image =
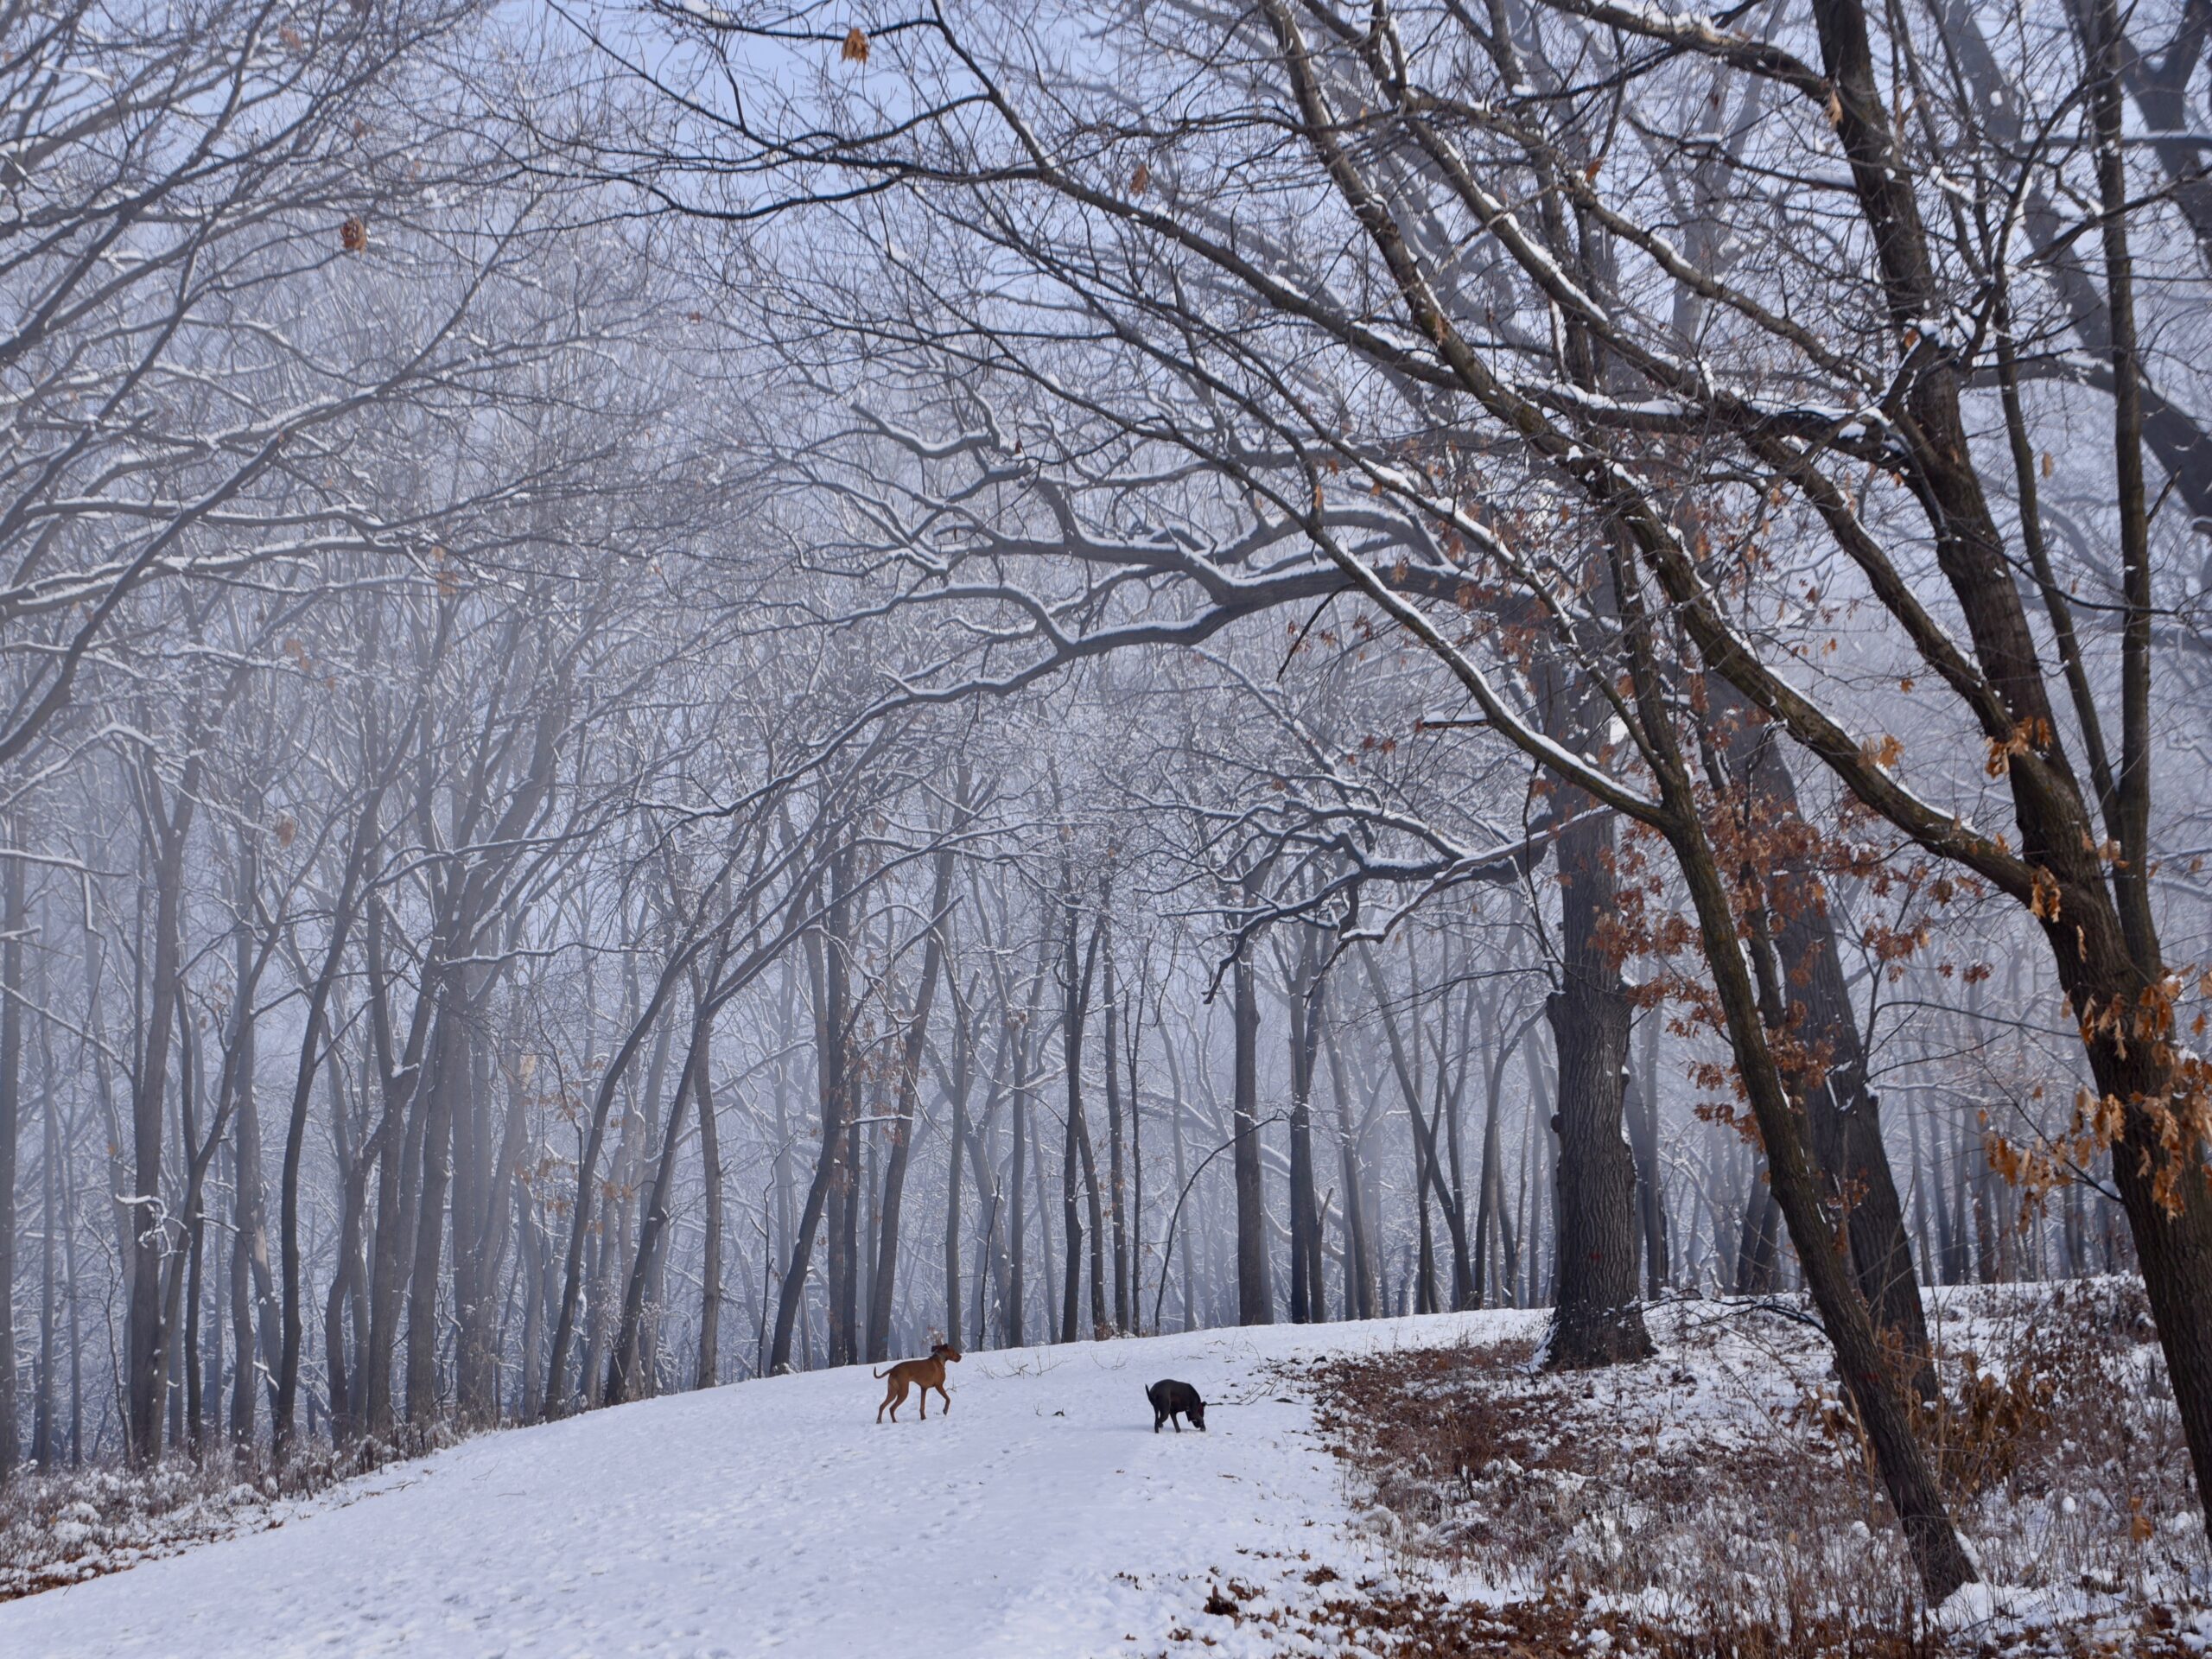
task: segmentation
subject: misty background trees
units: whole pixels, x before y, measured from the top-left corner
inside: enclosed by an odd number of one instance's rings
[[[775,1370],[1199,1325],[1547,1305],[1554,1365],[1642,1358],[1649,1299],[1807,1291],[1932,1591],[1969,1577],[1917,1424],[1942,1396],[1921,1286],[2140,1271],[2202,1488],[2212,1466],[2212,1198],[2204,1187],[2208,810],[2207,14],[2202,5],[1770,9],[1711,18],[1581,0],[1466,7],[616,8],[586,13],[352,1],[5,13],[0,473],[0,1466],[333,1442],[370,1457],[431,1436]]]

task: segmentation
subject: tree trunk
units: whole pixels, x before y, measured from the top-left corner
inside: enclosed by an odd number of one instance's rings
[[[50,1026],[41,1022],[41,1243],[39,1379],[31,1457],[40,1471],[50,1471],[56,1465],[56,1407],[57,1319],[56,1240],[62,1223],[57,1205],[62,1148],[50,1045]]]
[[[1127,1095],[1130,1141],[1130,1267],[1131,1296],[1129,1332],[1133,1334],[1143,1334],[1143,1277],[1145,1254],[1143,1160],[1141,1135],[1141,1090],[1139,1064],[1142,1016],[1142,988],[1141,984],[1135,1012],[1128,1020],[1127,1058],[1128,1066]]]
[[[1644,1020],[1644,1064],[1631,1069],[1624,1089],[1624,1113],[1629,1127],[1636,1166],[1639,1216],[1642,1225],[1646,1298],[1656,1300],[1662,1294],[1668,1282],[1669,1250],[1663,1185],[1660,1161],[1656,1091],[1653,1076],[1660,1018],[1655,1010]]]
[[[1238,1323],[1247,1325],[1272,1324],[1273,1315],[1257,1102],[1257,1041],[1260,1021],[1249,944],[1238,950],[1233,963],[1234,1084],[1233,1099]]]
[[[1046,1164],[1039,1113],[1033,1110],[1028,1115],[1031,1140],[1028,1161],[1033,1185],[1030,1195],[1035,1214],[1040,1256],[1040,1281],[1048,1290],[1044,1300],[1047,1325],[1046,1341],[1057,1344],[1060,1339],[1058,1305],[1048,1291],[1058,1277],[1050,1210],[1046,1185]]]
[[[543,1395],[538,1410],[546,1418],[559,1414],[569,1397],[567,1363],[586,1271],[587,1244],[592,1237],[593,1193],[610,1115],[622,1081],[649,1033],[658,1031],[670,1000],[693,958],[689,952],[679,952],[664,963],[652,995],[607,1065],[595,1091],[578,1166],[558,1311],[548,1353]],[[579,1385],[588,1395],[594,1372],[588,1365]]]
[[[291,1443],[304,1336],[302,1268],[299,1227],[300,1179],[312,1085],[321,1064],[329,1001],[336,986],[376,839],[384,783],[372,787],[356,817],[347,845],[340,882],[331,912],[330,935],[321,964],[310,987],[289,1111],[280,1189],[281,1344],[271,1423],[272,1445],[280,1459]]]
[[[1754,972],[1770,980],[1768,956],[1757,938],[1747,970],[1741,918],[1722,877],[1675,734],[1675,715],[1655,658],[1637,593],[1624,576],[1624,550],[1615,545],[1614,582],[1621,601],[1643,748],[1660,795],[1659,822],[1691,899],[1721,1022],[1767,1155],[1770,1186],[1805,1274],[1806,1285],[1836,1354],[1836,1366],[1859,1417],[1929,1604],[1939,1605],[1977,1574],[1947,1511],[1933,1465],[1917,1434],[1907,1399],[1851,1268],[1840,1220],[1828,1206],[1805,1133],[1802,1111],[1790,1096],[1769,1042],[1773,986],[1753,987]]]
[[[1058,1340],[1071,1343],[1080,1335],[1080,1299],[1084,1257],[1084,1228],[1080,1211],[1079,1151],[1086,1139],[1082,1081],[1084,1036],[1091,969],[1096,964],[1096,933],[1088,963],[1080,950],[1079,914],[1075,899],[1072,869],[1064,862],[1062,909],[1062,1045],[1066,1098],[1062,1175],[1063,1239],[1065,1254]]]
[[[22,1120],[22,1061],[24,984],[22,942],[27,926],[24,860],[10,855],[0,871],[0,1482],[13,1473],[19,1451],[20,1432],[13,1296],[19,1135]]]
[[[714,1008],[710,1001],[696,1006],[676,1096],[670,1107],[625,1287],[619,1325],[613,1340],[602,1402],[610,1406],[636,1398],[650,1389],[644,1327],[656,1262],[664,1247],[686,1109],[698,1094],[709,1046]]]
[[[1346,1253],[1345,1318],[1363,1319],[1376,1317],[1377,1306],[1374,1246],[1370,1230],[1370,1211],[1366,1205],[1360,1152],[1361,1135],[1351,1116],[1352,1095],[1340,1048],[1325,1015],[1326,987],[1311,1017],[1320,1033],[1328,1058],[1336,1111],[1340,1167],[1344,1187]]]
[[[443,1243],[452,1172],[452,1141],[458,1100],[473,1066],[468,1002],[460,969],[449,969],[442,979],[436,1031],[431,1046],[411,1274],[408,1295],[404,1380],[406,1421],[419,1427],[434,1420],[438,1411],[437,1349],[441,1329]]]
[[[844,932],[850,911],[847,889],[848,855],[842,851],[831,860],[832,895],[822,928],[806,937],[808,963],[816,988],[816,1036],[821,1141],[816,1169],[796,1226],[790,1259],[783,1279],[769,1363],[772,1374],[789,1368],[793,1331],[803,1309],[804,1291],[816,1232],[831,1203],[840,1165],[846,1111]],[[834,1276],[830,1300],[833,1341],[836,1319]],[[833,1255],[836,1230],[832,1221]]]
[[[1005,1314],[1007,1346],[1016,1348],[1025,1346],[1024,1301],[1025,1281],[1024,1174],[1027,1139],[1027,1050],[1024,1031],[1010,1028],[1014,1011],[1006,1008],[1013,1072],[1010,1106],[1010,1160],[1007,1185],[1008,1274]]]
[[[1125,1217],[1126,1176],[1124,1160],[1123,1106],[1121,1083],[1121,1014],[1110,935],[1105,943],[1103,970],[1105,1087],[1109,1133],[1108,1212],[1111,1230],[1113,1302],[1112,1320],[1115,1330],[1124,1334],[1133,1330],[1128,1231]]]
[[[1288,987],[1291,1103],[1289,1175],[1291,1280],[1289,1315],[1293,1323],[1317,1322],[1326,1318],[1322,1241],[1313,1147],[1312,1103],[1320,1033],[1319,1003],[1322,994],[1315,934],[1311,928],[1301,930],[1296,967]]]
[[[1421,1106],[1421,1083],[1415,1071],[1416,1056],[1409,1056],[1395,1016],[1390,1012],[1389,993],[1370,951],[1363,947],[1360,957],[1388,1043],[1391,1068],[1406,1105],[1414,1141],[1422,1313],[1439,1311],[1435,1286],[1433,1242],[1428,1205],[1431,1192],[1443,1211],[1453,1244],[1455,1302],[1463,1305],[1471,1292],[1471,1271],[1462,1206],[1445,1185],[1436,1141],[1436,1124],[1441,1119],[1445,1080],[1441,1046],[1438,1045],[1437,1107],[1432,1115],[1425,1118]]]
[[[1557,853],[1561,905],[1560,984],[1546,1001],[1557,1062],[1556,1306],[1546,1361],[1554,1370],[1599,1366],[1648,1357],[1653,1351],[1640,1307],[1635,1166],[1624,1132],[1624,1092],[1630,1014],[1627,992],[1602,935],[1617,902],[1612,866],[1616,819],[1579,794],[1562,804],[1562,814],[1574,820],[1560,835]]]
[[[695,1389],[710,1389],[719,1383],[719,1327],[723,1291],[724,1178],[712,1076],[712,1046],[710,1038],[702,1046],[695,1086],[700,1124],[703,1216],[701,1309]]]
[[[952,1118],[949,1145],[943,1260],[945,1309],[944,1340],[957,1350],[963,1347],[961,1253],[961,1209],[963,1165],[969,1128],[965,1109],[971,1081],[970,1027],[966,1008],[960,1004],[956,982],[952,1043],[951,1074],[946,1090]]]
[[[950,843],[938,852],[932,887],[930,931],[925,944],[918,987],[900,1056],[898,1090],[880,1205],[878,1255],[868,1318],[868,1352],[870,1364],[880,1364],[887,1358],[903,1198],[928,1026],[945,954],[942,928],[951,903],[956,854]]]
[[[1735,1291],[1741,1295],[1766,1295],[1776,1290],[1777,1281],[1781,1212],[1770,1187],[1754,1166],[1748,1185],[1748,1194],[1742,1209],[1735,1279]]]
[[[371,1266],[370,1342],[358,1368],[361,1381],[361,1410],[369,1434],[381,1441],[390,1441],[396,1420],[391,1376],[404,1289],[408,1279],[412,1233],[407,1224],[409,1195],[415,1190],[423,1128],[419,1058],[429,1022],[429,997],[422,997],[414,1019],[409,1063],[403,1068],[385,1067],[385,1116],[379,1132],[377,1219]]]
[[[1094,1339],[1110,1332],[1109,1315],[1105,1299],[1106,1273],[1105,1250],[1106,1235],[1100,1182],[1095,1160],[1095,1149],[1086,1127],[1079,1140],[1082,1174],[1088,1211],[1089,1233],[1090,1304]]]
[[[359,1395],[358,1347],[355,1370],[349,1375],[346,1351],[346,1325],[348,1308],[358,1296],[362,1272],[361,1243],[368,1177],[378,1156],[375,1128],[365,1120],[361,1143],[346,1171],[342,1193],[336,1266],[323,1310],[325,1361],[328,1379],[334,1442],[344,1443],[364,1428],[363,1402]]]
[[[1758,825],[1780,848],[1769,882],[1769,910],[1779,988],[1796,1050],[1808,1056],[1807,1075],[1796,1080],[1807,1109],[1811,1147],[1848,1220],[1853,1265],[1878,1326],[1898,1350],[1898,1363],[1923,1400],[1934,1401],[1936,1383],[1920,1293],[1903,1210],[1881,1132],[1878,1102],[1870,1087],[1867,1059],[1842,967],[1823,883],[1802,848],[1808,840],[1792,777],[1777,746],[1777,733],[1724,681],[1713,698],[1713,725],[1726,735],[1729,769],[1749,792]]]
[[[156,842],[154,955],[148,978],[151,1001],[132,1104],[133,1186],[129,1207],[131,1268],[128,1287],[125,1354],[126,1444],[129,1459],[141,1467],[160,1456],[168,1358],[162,1267],[168,1245],[162,1200],[163,1128],[169,1050],[173,1046],[181,952],[181,866],[195,800],[189,786],[180,791],[174,822],[163,812],[155,785],[148,783],[148,813]]]

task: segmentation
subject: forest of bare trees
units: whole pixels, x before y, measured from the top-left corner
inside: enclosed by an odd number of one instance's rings
[[[1160,1331],[1509,1306],[1552,1308],[1547,1363],[1592,1369],[1648,1356],[1655,1302],[1803,1293],[1933,1599],[1974,1576],[1920,1423],[1939,1395],[1923,1286],[2139,1274],[2201,1491],[2212,1491],[2212,879],[2211,8],[2200,0],[1766,4],[1710,15],[1634,0],[1214,3],[516,7],[439,0],[0,4],[0,1479],[17,1467],[352,1456],[791,1369]]]

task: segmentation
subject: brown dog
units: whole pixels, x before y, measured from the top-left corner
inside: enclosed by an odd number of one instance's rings
[[[925,1421],[927,1394],[932,1388],[940,1395],[944,1411],[949,1414],[950,1402],[944,1385],[946,1362],[958,1363],[962,1358],[960,1351],[945,1343],[934,1344],[928,1357],[899,1362],[883,1371],[871,1371],[874,1377],[888,1379],[885,1401],[879,1406],[878,1422],[881,1423],[886,1408],[889,1409],[892,1421],[895,1423],[898,1407],[906,1401],[910,1387],[918,1385],[920,1391],[920,1416]]]

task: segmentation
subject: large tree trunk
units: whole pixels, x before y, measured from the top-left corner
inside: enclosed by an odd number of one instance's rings
[[[1557,857],[1561,893],[1560,984],[1546,1002],[1557,1058],[1557,1301],[1546,1358],[1554,1370],[1598,1366],[1647,1357],[1653,1351],[1638,1300],[1638,1238],[1634,1160],[1624,1135],[1624,1090],[1631,1012],[1627,990],[1603,935],[1617,902],[1612,866],[1616,820],[1577,798],[1561,808],[1571,821],[1558,839]]]

